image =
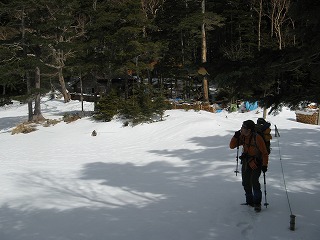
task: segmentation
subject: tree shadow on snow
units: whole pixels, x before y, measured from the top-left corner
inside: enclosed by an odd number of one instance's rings
[[[95,162],[84,165],[79,177],[65,179],[61,176],[35,173],[24,177],[19,181],[27,187],[43,191],[41,204],[45,205],[47,196],[49,208],[43,209],[32,205],[33,199],[25,199],[24,205],[19,206],[9,203],[0,207],[0,240],[32,240],[55,239],[82,240],[129,240],[134,239],[145,240],[149,239],[156,240],[232,239],[230,236],[239,235],[239,239],[247,237],[243,235],[244,231],[240,221],[245,213],[238,208],[244,197],[240,176],[235,176],[236,158],[236,150],[230,150],[228,145],[232,134],[226,136],[192,137],[188,141],[198,146],[197,151],[184,148],[172,150],[165,149],[150,150],[157,160],[144,165],[136,165],[132,163],[117,163]],[[283,167],[294,209],[301,219],[303,216],[302,209],[296,208],[300,200],[305,200],[304,209],[305,213],[311,215],[317,214],[313,207],[319,196],[319,187],[320,177],[318,173],[320,152],[315,131],[301,129],[287,130],[283,129],[279,140]],[[267,220],[274,219],[274,225],[261,218],[256,223],[251,219],[250,228],[255,224],[264,226],[264,231],[270,232],[267,239],[286,239],[288,228],[275,225],[280,219],[287,223],[289,214],[285,208],[285,191],[281,184],[282,178],[277,143],[277,139],[273,139],[267,178],[268,200],[270,205],[265,213]],[[307,228],[309,236],[315,236],[315,226],[305,219],[303,227]],[[303,156],[310,151],[314,153],[314,158],[308,160]],[[171,158],[180,160],[172,163]]]
[[[0,131],[3,131],[8,132],[10,128],[11,128],[19,124],[28,120],[28,117],[26,116],[19,116],[15,117],[6,117],[0,118]]]

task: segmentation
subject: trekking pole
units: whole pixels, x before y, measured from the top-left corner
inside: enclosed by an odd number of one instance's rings
[[[237,162],[236,169],[234,172],[236,173],[236,177],[239,172],[238,170],[238,166],[239,152],[239,140],[238,138],[237,149],[236,162]]]
[[[264,190],[265,200],[264,207],[265,205],[266,209],[269,204],[267,201],[267,199],[266,194],[267,196],[266,187],[266,176],[264,171],[263,175],[264,179]]]

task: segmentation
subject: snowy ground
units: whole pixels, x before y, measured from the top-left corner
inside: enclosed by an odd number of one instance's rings
[[[278,116],[268,116],[274,136],[274,125],[278,127],[281,137],[272,139],[272,150],[267,178],[267,200],[270,205],[259,213],[255,213],[252,208],[240,205],[244,200],[240,174],[236,176],[234,172],[236,165],[236,150],[229,150],[229,142],[234,132],[240,128],[242,121],[249,119],[256,120],[263,113],[214,113],[177,110],[167,111],[165,121],[133,127],[123,127],[121,122],[102,123],[86,118],[67,124],[62,122],[50,127],[39,127],[35,133],[10,135],[12,128],[27,119],[27,106],[17,103],[0,108],[0,141],[1,145],[0,166],[1,193],[0,198],[0,240],[208,240],[212,239],[237,240],[247,239],[262,240],[316,240],[320,238],[320,171],[319,126],[296,123],[294,112],[284,109]],[[65,105],[61,100],[42,100],[42,111],[45,118],[60,119],[65,112],[81,111],[81,104],[76,100]],[[296,231],[289,231],[290,211],[283,178],[282,169],[284,173],[292,213],[296,215]],[[85,103],[85,110],[90,111],[94,106],[90,103]],[[95,137],[90,136],[93,129],[99,134]]]

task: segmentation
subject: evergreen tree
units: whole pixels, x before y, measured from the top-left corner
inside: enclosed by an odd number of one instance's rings
[[[117,95],[115,91],[113,89],[108,95],[101,98],[97,104],[96,109],[96,114],[94,115],[95,119],[104,121],[108,122],[112,120],[115,115],[118,114],[118,113],[121,108],[121,101],[122,101]]]
[[[151,86],[147,84],[140,84],[134,88],[133,94],[125,101],[124,101],[120,111],[120,114],[134,125],[141,123],[147,122],[151,122],[156,121],[159,117],[162,121],[164,112],[169,107],[166,103],[163,95]]]
[[[67,102],[70,100],[70,96],[67,91],[65,82],[64,73],[65,67],[66,69],[68,59],[72,58],[77,54],[78,48],[76,44],[77,39],[84,38],[86,31],[86,25],[89,19],[86,15],[81,12],[78,12],[80,6],[78,0],[62,1],[55,0],[55,1],[42,0],[37,2],[37,8],[38,6],[37,15],[38,19],[37,26],[37,31],[43,43],[42,47],[43,57],[46,56],[46,58],[43,58],[48,67],[52,68],[58,78],[61,87],[61,91],[64,97],[64,101]]]
[[[17,87],[19,92],[23,92],[28,84],[30,95],[32,91],[30,79],[34,79],[36,66],[40,68],[42,77],[49,74],[57,74],[63,87],[65,74],[91,74],[93,79],[97,77],[109,80],[113,78],[134,79],[142,82],[148,78],[150,83],[153,77],[157,77],[161,83],[183,80],[190,83],[184,86],[191,88],[191,80],[196,81],[198,66],[204,67],[210,75],[227,94],[229,99],[246,99],[259,100],[267,106],[285,103],[293,106],[302,101],[310,101],[319,102],[319,20],[318,16],[319,2],[310,0],[284,0],[280,2],[291,3],[282,11],[278,8],[280,14],[284,16],[283,21],[276,23],[271,10],[275,1],[245,0],[206,0],[206,13],[204,17],[201,13],[201,4],[204,0],[152,0],[91,1],[79,0],[66,1],[56,0],[10,0],[5,0],[1,2],[0,17],[0,83],[4,92],[9,87]],[[141,97],[130,94],[127,87],[123,95],[130,98],[133,108],[139,106],[138,112],[146,116],[153,116],[148,110],[158,96],[156,93]],[[208,55],[206,63],[201,62],[201,27],[205,21],[206,28],[207,50]],[[145,88],[142,92],[151,92]],[[167,91],[175,92],[173,88]]]
[[[2,3],[1,14],[3,18],[1,29],[2,30],[1,49],[2,53],[4,53],[1,63],[1,73],[2,77],[17,79],[12,82],[14,86],[20,77],[25,83],[25,92],[20,92],[20,96],[23,93],[27,93],[26,98],[28,102],[28,116],[29,121],[34,120],[43,120],[40,109],[40,94],[42,91],[40,88],[40,83],[39,66],[41,66],[39,47],[38,43],[35,41],[37,38],[36,33],[36,26],[33,21],[33,17],[36,11],[36,6],[34,5],[32,0],[20,1],[22,0],[15,0]],[[35,111],[33,112],[32,102],[35,98]],[[8,81],[4,80],[4,85],[8,85]],[[36,83],[36,88],[32,87],[34,82]],[[34,75],[36,81],[31,80]]]

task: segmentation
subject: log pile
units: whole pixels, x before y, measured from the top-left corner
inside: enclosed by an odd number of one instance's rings
[[[318,117],[318,112],[314,111],[315,112],[312,112],[296,111],[296,121],[298,122],[310,124],[314,124],[317,125]]]
[[[216,110],[213,106],[206,104],[201,104],[195,103],[197,104],[173,104],[172,107],[174,109],[183,109],[187,111],[188,110],[194,110],[198,111],[202,110],[214,113],[216,112]]]

